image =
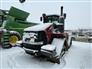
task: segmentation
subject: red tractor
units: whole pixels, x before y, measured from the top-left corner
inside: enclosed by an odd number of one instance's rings
[[[64,30],[64,21],[66,17],[66,14],[63,14],[63,7],[61,7],[61,15],[49,15],[43,14],[41,18],[41,21],[43,21],[43,24],[36,25],[32,27],[25,28],[24,31],[22,42],[21,46],[22,46],[26,53],[29,54],[36,56],[44,56],[48,59],[56,63],[60,64],[60,59],[64,54],[70,47],[72,43],[72,38],[67,34],[69,33],[65,33]]]

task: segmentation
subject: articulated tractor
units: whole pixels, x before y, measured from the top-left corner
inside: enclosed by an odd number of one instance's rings
[[[72,40],[71,36],[67,33],[65,32],[64,27],[64,23],[66,18],[66,14],[64,13],[63,12],[63,5],[61,8],[61,14],[59,15],[54,15],[56,14],[50,15],[42,14],[42,17],[40,17],[40,20],[43,21],[43,24],[36,25],[31,27],[25,28],[24,31],[22,40],[21,47],[23,47],[23,48],[27,54],[29,54],[35,56],[45,56],[47,60],[49,60],[55,63],[61,64],[60,63],[60,59],[71,46],[72,44]]]

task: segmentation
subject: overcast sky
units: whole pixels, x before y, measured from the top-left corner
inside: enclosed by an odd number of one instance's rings
[[[59,0],[58,1],[56,0],[48,0],[44,1],[46,0],[41,1],[43,0],[37,1],[39,0],[35,1],[37,0],[26,0],[26,2],[22,4],[17,1],[19,0],[0,0],[0,9],[4,9],[9,10],[11,6],[13,6],[21,9],[26,11],[30,13],[30,15],[27,20],[32,22],[41,23],[39,18],[41,18],[39,17],[43,14],[41,13],[52,14],[60,14],[60,6],[64,6],[64,12],[68,14],[67,15],[65,26],[65,29],[72,29],[87,28],[91,28],[92,23],[91,19],[92,13],[91,15],[92,8],[91,10],[92,6],[91,8],[92,4],[91,6],[92,2],[89,0],[76,0],[78,1],[74,0],[70,0],[72,1],[67,0],[63,1],[63,2]]]

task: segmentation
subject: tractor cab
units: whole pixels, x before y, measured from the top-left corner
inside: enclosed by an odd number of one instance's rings
[[[66,18],[66,14],[64,13],[63,15],[63,7],[61,7],[61,15],[54,14],[50,15],[42,14],[42,17],[40,17],[40,21],[43,21],[43,23],[53,23],[54,24],[54,28],[57,29],[58,29],[58,31],[62,33],[63,31],[64,33],[64,22]]]
[[[50,15],[42,14],[42,18],[41,16],[40,21],[43,21],[43,23],[64,23],[64,20],[66,16],[66,14],[63,15],[65,16],[61,16],[56,14]]]

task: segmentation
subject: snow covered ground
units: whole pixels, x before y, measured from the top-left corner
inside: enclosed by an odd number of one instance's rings
[[[66,52],[66,53],[61,60],[61,64],[59,64],[55,63],[55,64],[45,60],[41,58],[37,58],[32,56],[25,53],[24,50],[18,47],[14,47],[10,49],[4,49],[0,48],[0,69],[92,69],[92,43],[88,43],[78,42],[73,41],[72,47],[70,48],[68,52]]]

